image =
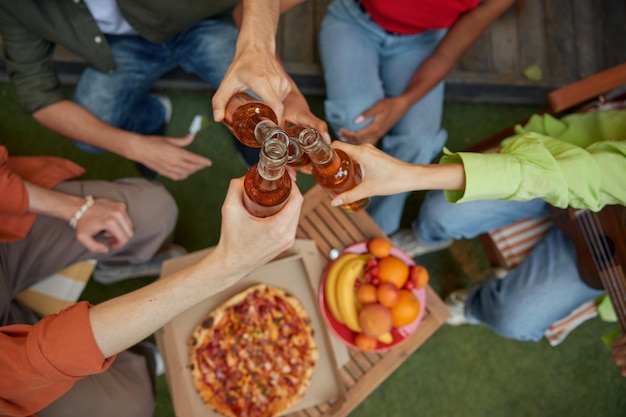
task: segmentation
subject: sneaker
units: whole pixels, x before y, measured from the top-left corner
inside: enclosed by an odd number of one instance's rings
[[[453,241],[452,239],[446,241],[435,245],[426,245],[419,242],[413,233],[413,231],[409,229],[403,229],[390,236],[390,240],[392,244],[407,253],[412,258],[425,254],[445,249],[452,245]]]
[[[449,310],[450,314],[446,322],[451,325],[456,326],[468,323],[465,313],[465,307],[467,299],[468,292],[467,288],[463,290],[458,290],[451,293],[445,298],[445,303]]]
[[[163,107],[165,111],[165,115],[164,122],[166,124],[170,122],[172,116],[173,108],[172,103],[169,97],[165,95],[157,94],[153,94],[152,96],[158,100],[161,104]]]
[[[100,284],[107,285],[115,283],[126,279],[147,276],[158,276],[161,271],[161,266],[164,261],[185,255],[188,252],[182,247],[171,243],[165,250],[158,253],[150,260],[146,262],[137,264],[121,264],[116,265],[112,264],[98,263],[93,273],[93,279]]]

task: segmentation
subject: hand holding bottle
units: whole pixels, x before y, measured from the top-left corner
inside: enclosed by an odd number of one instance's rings
[[[339,206],[357,201],[364,198],[375,196],[391,195],[403,192],[423,190],[465,190],[465,174],[462,164],[412,164],[402,161],[387,154],[370,144],[354,145],[338,141],[334,141],[332,145],[336,150],[344,152],[349,155],[361,165],[364,177],[363,181],[355,187],[344,192],[338,193],[330,203],[334,206]]]

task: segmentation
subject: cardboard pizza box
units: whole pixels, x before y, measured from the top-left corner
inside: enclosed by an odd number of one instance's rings
[[[166,372],[166,378],[176,417],[220,417],[221,415],[207,407],[196,392],[188,367],[187,341],[196,326],[215,308],[234,295],[257,283],[264,283],[284,289],[297,297],[309,315],[314,331],[315,342],[319,349],[320,355],[312,380],[303,398],[289,410],[286,414],[324,403],[332,403],[333,407],[340,407],[345,399],[344,390],[338,370],[350,360],[347,348],[342,343],[329,333],[319,310],[317,298],[317,288],[325,263],[313,240],[297,240],[294,247],[263,267],[253,272],[231,287],[219,293],[181,314],[156,332],[156,340],[164,360]],[[161,277],[166,276],[200,260],[211,249],[207,249],[164,262]]]

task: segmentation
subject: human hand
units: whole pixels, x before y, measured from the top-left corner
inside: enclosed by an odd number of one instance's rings
[[[387,154],[370,144],[360,145],[354,145],[337,141],[331,143],[334,148],[342,150],[354,160],[360,164],[362,172],[363,180],[359,185],[343,193],[339,194],[332,199],[331,205],[337,206],[354,202],[367,197],[383,195],[391,195],[405,190],[396,184],[402,184],[403,180],[406,175],[402,172],[405,167],[409,167],[412,165],[395,158]]]
[[[285,110],[284,115],[285,122],[293,123],[295,125],[313,128],[321,134],[325,142],[329,144],[331,143],[331,138],[328,129],[327,123],[314,115],[311,111],[307,101],[300,91],[292,89],[284,101],[284,106]]]
[[[242,46],[238,43],[236,55],[218,89],[212,99],[213,115],[215,122],[221,122],[224,118],[226,105],[231,96],[236,93],[248,90],[252,90],[263,102],[272,108],[279,120],[283,119],[284,106],[283,101],[291,91],[290,79],[283,67],[272,51],[259,49],[254,46]]]
[[[275,215],[263,218],[259,218],[251,215],[244,206],[242,197],[243,189],[243,176],[242,178],[232,179],[221,211],[222,215],[221,233],[219,242],[215,249],[219,254],[219,259],[226,263],[227,267],[233,269],[231,274],[236,281],[254,269],[262,266],[293,245],[295,241],[295,235],[299,219],[303,196],[295,185],[292,188],[290,196],[285,206]]]
[[[132,159],[143,164],[147,167],[160,174],[173,180],[181,180],[186,178],[201,169],[211,166],[212,164],[211,160],[182,148],[193,142],[195,135],[189,134],[181,138],[155,136],[147,136],[141,137],[140,148],[133,154],[138,156]]]
[[[78,221],[76,225],[76,236],[77,240],[93,253],[108,253],[110,249],[118,249],[125,245],[134,235],[132,221],[128,215],[125,203],[104,198],[97,198],[94,203],[83,215]],[[107,243],[99,242],[95,237],[101,233],[107,241]]]
[[[614,359],[615,363],[619,368],[622,376],[626,377],[626,334],[622,334],[622,335],[613,341],[612,346],[611,353]]]
[[[351,131],[344,128],[339,129],[338,133],[342,140],[355,144],[375,144],[386,135],[389,130],[396,124],[407,111],[406,103],[399,97],[397,98],[384,98],[365,111],[354,120],[356,124],[364,123],[371,118],[371,122],[366,126],[356,131]]]

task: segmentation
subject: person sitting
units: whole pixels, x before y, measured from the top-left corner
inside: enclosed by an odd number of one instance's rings
[[[452,239],[471,238],[523,218],[546,215],[552,206],[560,208],[570,207],[598,211],[607,205],[626,205],[626,188],[623,181],[626,168],[626,110],[609,110],[598,112],[570,115],[558,120],[549,115],[533,116],[527,125],[517,128],[518,134],[505,140],[499,153],[445,152],[438,165],[408,164],[383,153],[372,146],[354,146],[334,141],[334,146],[345,151],[361,164],[364,171],[364,181],[353,189],[337,196],[332,201],[333,206],[348,203],[365,197],[417,190],[434,190],[427,193],[418,217],[412,224],[415,242],[410,249],[412,257],[436,249]],[[553,227],[538,243],[517,268],[510,270],[504,279],[495,279],[450,294],[445,300],[451,312],[448,324],[483,324],[506,338],[534,341],[540,340],[550,325],[566,316],[578,306],[599,296],[603,291],[587,286],[579,272],[575,245],[558,228]],[[623,335],[614,342],[613,354],[626,377],[626,341]]]
[[[273,108],[282,120],[284,100],[307,104],[275,56],[275,37],[280,9],[279,3],[271,0],[243,2],[240,6],[241,31],[234,25],[232,14],[238,0],[215,2],[188,0],[180,2],[137,0],[94,0],[78,1],[67,7],[55,2],[25,1],[18,3],[3,0],[0,4],[0,30],[4,51],[4,61],[22,108],[44,126],[75,141],[78,147],[88,152],[110,151],[136,162],[141,174],[150,179],[160,174],[174,180],[180,180],[212,164],[209,159],[185,149],[195,138],[192,134],[179,138],[163,136],[172,112],[170,98],[148,92],[159,78],[177,66],[198,76],[218,90],[212,99],[215,121],[222,121],[226,102],[234,92],[250,89]],[[56,45],[61,45],[84,60],[87,65],[78,82],[72,100],[68,100],[55,70],[53,55]],[[323,123],[309,112],[307,116],[316,124]]]
[[[513,4],[515,0],[474,0],[464,1],[438,0],[420,1],[419,6],[410,0],[332,0],[323,19],[319,37],[320,56],[326,88],[325,112],[327,121],[340,139],[356,144],[376,144],[388,154],[411,163],[429,163],[437,156],[447,139],[447,134],[441,125],[442,120],[445,78],[462,56],[489,26],[497,18]],[[398,230],[408,192],[373,197],[366,210],[381,229],[389,236]],[[393,239],[403,239],[403,230]]]
[[[15,299],[16,295],[69,265],[85,259],[94,259],[98,262],[92,278],[101,283],[109,284],[137,276],[158,275],[164,260],[187,253],[182,247],[168,243],[179,215],[175,201],[162,185],[139,178],[126,178],[115,181],[78,180],[85,170],[69,160],[50,156],[10,156],[6,148],[0,145],[0,228],[0,326],[32,325],[41,321],[39,315]],[[79,393],[107,386],[111,395],[128,395],[142,406],[152,407],[154,403],[148,366],[154,360],[154,352],[149,345],[142,345],[122,353],[118,362],[108,374],[80,385]],[[54,381],[61,374],[49,366],[40,369],[41,373]],[[3,347],[1,351],[2,361],[16,363],[17,358]],[[69,330],[65,337],[60,339],[64,344],[81,346],[84,339],[78,338],[70,344],[67,340],[73,334]],[[12,388],[20,379],[18,375],[0,378]],[[14,404],[7,387],[1,387],[2,399]],[[128,386],[116,384],[127,379],[137,382]],[[63,407],[59,413],[50,412],[43,415],[67,415]],[[35,384],[22,391],[26,394],[39,385]],[[8,406],[0,406],[0,414],[5,415],[4,410]]]
[[[286,205],[277,215],[261,219],[251,216],[242,204],[243,178],[232,179],[222,209],[222,222],[219,242],[204,258],[197,263],[139,289],[93,306],[84,300],[54,315],[50,315],[31,325],[26,323],[2,326],[0,330],[0,415],[26,416],[38,413],[40,417],[57,416],[69,417],[76,416],[151,416],[154,409],[154,401],[149,384],[145,382],[146,366],[128,361],[127,349],[135,345],[178,315],[196,304],[234,284],[253,270],[263,265],[293,245],[303,197],[295,186]],[[151,246],[151,239],[145,239],[142,243]],[[124,229],[125,220],[120,220],[120,229]]]

